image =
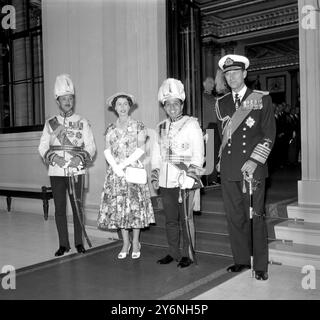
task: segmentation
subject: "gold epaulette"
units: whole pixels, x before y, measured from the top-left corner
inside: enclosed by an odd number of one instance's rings
[[[259,93],[263,95],[269,95],[269,91],[255,90],[252,91],[258,93]]]

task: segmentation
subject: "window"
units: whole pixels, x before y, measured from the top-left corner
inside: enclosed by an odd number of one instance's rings
[[[15,28],[4,29],[0,24],[0,129],[0,133],[17,132],[35,130],[40,130],[44,121],[44,103],[43,70],[42,35],[41,20],[41,0],[14,0],[8,1],[0,0],[0,7],[7,5],[12,5],[15,10]],[[7,14],[3,12],[0,16],[0,21]]]

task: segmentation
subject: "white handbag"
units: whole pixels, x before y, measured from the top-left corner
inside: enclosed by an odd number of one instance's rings
[[[125,178],[128,183],[139,184],[146,184],[147,182],[147,173],[140,161],[138,161],[140,166],[141,167],[134,167],[130,166],[126,167],[125,174]]]

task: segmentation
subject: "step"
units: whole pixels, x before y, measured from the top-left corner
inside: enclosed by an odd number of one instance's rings
[[[302,219],[305,221],[309,222],[320,223],[320,206],[312,205],[300,205],[299,206],[298,201],[287,206],[288,217],[294,219]]]
[[[315,268],[320,270],[320,246],[307,245],[303,244],[294,243],[291,245],[287,245],[276,242],[269,243],[269,261],[279,262],[284,265],[297,267],[301,268],[306,265],[310,265],[315,267]]]
[[[310,245],[315,245],[315,246],[320,244],[320,224],[316,223],[302,222],[304,223],[298,223],[290,221],[285,221],[275,226],[275,234],[277,239],[291,240],[295,243],[305,244]]]
[[[202,212],[201,215],[194,215],[194,222],[196,230],[197,231],[215,232],[222,233],[228,233],[226,216],[222,214],[218,214],[212,213]],[[162,211],[161,213],[156,213],[155,215],[156,225],[159,227],[165,227],[165,216]]]
[[[207,192],[204,193],[206,194],[201,194],[201,211],[224,213],[224,205],[222,199],[221,193],[217,194],[211,190]],[[155,196],[151,198],[154,210],[162,210],[163,208],[162,200],[161,196]]]
[[[209,253],[222,255],[229,256],[231,257],[232,255],[231,247],[230,243],[229,236],[224,234],[214,234],[202,232],[197,232],[196,235],[196,251],[198,251],[204,253]]]
[[[228,234],[228,228],[226,216],[222,214],[216,214],[212,213],[202,212],[199,216],[195,215],[194,217],[194,221],[196,230],[196,232],[201,231],[217,233],[221,233]]]
[[[196,251],[204,253],[208,253],[226,255],[231,256],[231,249],[228,235],[224,234],[215,234],[207,232],[196,232]],[[148,229],[146,229],[141,232],[140,240],[143,243],[165,247],[167,247],[166,233],[164,228],[155,226],[152,226]]]
[[[206,212],[221,213],[225,213],[224,205],[222,201],[214,201],[206,200],[202,198],[201,204],[200,209],[201,207],[201,211]]]

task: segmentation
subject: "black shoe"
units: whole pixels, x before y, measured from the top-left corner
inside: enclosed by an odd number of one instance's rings
[[[250,265],[239,264],[235,264],[227,268],[227,271],[230,272],[240,272],[247,269],[250,269]]]
[[[78,244],[80,245],[76,245],[77,252],[80,253],[85,253],[86,251],[82,244]]]
[[[183,268],[187,267],[193,263],[193,261],[188,257],[182,257],[177,266],[178,267]]]
[[[170,263],[175,259],[169,255],[167,255],[163,258],[158,260],[157,263],[162,264],[168,264]]]
[[[200,216],[201,215],[201,211],[195,211],[194,209],[193,214],[193,215]]]
[[[70,249],[71,248],[67,248],[63,246],[60,246],[58,250],[55,252],[55,256],[60,256],[64,255],[64,253],[69,251]]]
[[[255,271],[255,278],[258,280],[262,280],[264,281],[268,279],[268,273],[265,271]]]

